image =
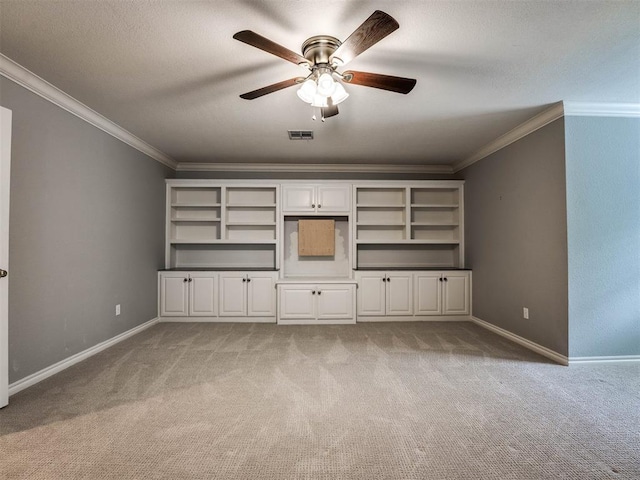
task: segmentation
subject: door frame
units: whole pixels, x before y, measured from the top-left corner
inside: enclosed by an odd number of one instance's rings
[[[9,271],[9,216],[10,186],[11,133],[12,123],[12,111],[0,106],[0,268]],[[8,299],[9,277],[0,279],[0,409],[8,404],[9,372],[8,341]]]

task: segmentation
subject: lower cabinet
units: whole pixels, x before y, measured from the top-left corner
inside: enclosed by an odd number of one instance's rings
[[[159,314],[161,319],[177,321],[225,321],[276,322],[276,292],[275,288],[276,272],[192,272],[159,272]]]
[[[159,278],[160,290],[159,294],[160,302],[160,317],[212,317],[217,316],[217,277],[216,273],[198,272],[161,272]]]
[[[413,290],[412,285],[413,273],[381,272],[373,271],[371,272],[358,272],[357,276],[358,284],[358,315],[371,316],[408,316],[413,315]]]
[[[358,281],[357,312],[359,321],[418,320],[433,319],[440,316],[444,319],[467,319],[471,313],[471,271],[421,271],[411,272],[357,271],[356,276]]]
[[[223,317],[276,317],[276,293],[275,288],[276,272],[225,272],[220,274],[219,315]]]
[[[280,283],[278,287],[278,323],[284,324],[333,323],[355,323],[355,283]]]

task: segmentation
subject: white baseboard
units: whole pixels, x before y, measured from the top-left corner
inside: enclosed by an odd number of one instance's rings
[[[160,317],[159,322],[162,323],[276,323],[276,317],[210,317],[184,316],[182,317]]]
[[[640,355],[624,355],[620,356],[603,356],[581,357],[569,357],[569,365],[582,364],[610,363],[623,363],[640,362]]]
[[[427,316],[423,315],[415,316],[365,316],[357,315],[357,323],[391,322],[466,322],[470,321],[470,317],[467,315],[460,316],[450,315],[441,315]]]
[[[13,395],[33,385],[94,355],[152,326],[158,322],[159,318],[155,318],[140,325],[87,349],[26,377],[9,385],[9,396]]]
[[[472,316],[471,318],[472,322],[503,337],[508,339],[528,349],[533,351],[562,365],[567,366],[569,365],[569,358],[548,348],[531,341],[476,317]]]

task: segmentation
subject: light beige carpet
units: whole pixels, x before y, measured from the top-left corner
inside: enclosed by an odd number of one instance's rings
[[[53,479],[573,479],[640,479],[640,366],[631,364],[561,367],[469,323],[391,323],[342,326],[289,326],[238,324],[160,324],[10,398],[10,406],[0,411],[0,478]]]

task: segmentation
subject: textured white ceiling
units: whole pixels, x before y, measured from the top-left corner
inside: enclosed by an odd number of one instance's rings
[[[467,157],[480,147],[557,101],[640,103],[640,1],[321,1],[285,0],[271,1],[229,0],[207,1],[76,1],[0,0],[1,31],[0,49],[2,53],[180,162],[268,162],[450,164]],[[340,115],[323,123],[311,121],[312,109],[297,98],[294,87],[251,101],[239,99],[239,94],[306,73],[305,69],[232,39],[233,33],[248,28],[294,51],[311,35],[328,34],[343,40],[377,8],[387,12],[399,22],[401,28],[348,64],[350,69],[417,78],[416,88],[407,96],[360,86],[346,85],[351,96],[340,106]],[[310,142],[290,142],[287,129],[314,129],[316,139]]]

